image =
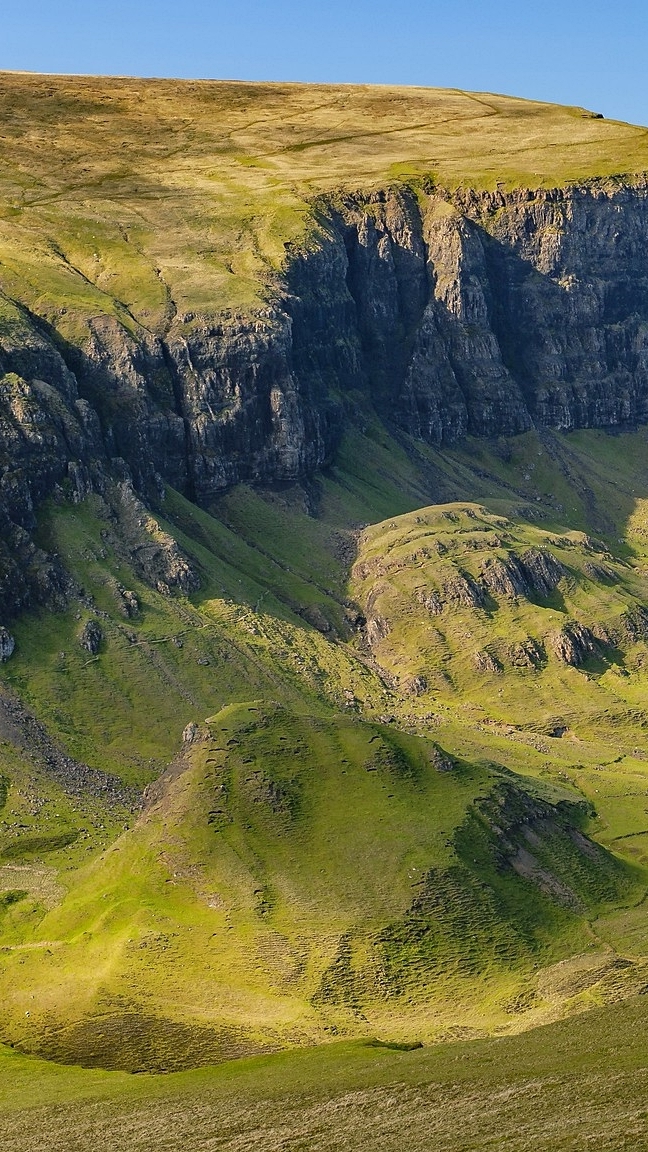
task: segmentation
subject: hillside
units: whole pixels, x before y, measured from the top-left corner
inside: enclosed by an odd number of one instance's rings
[[[414,1148],[433,1141],[440,1152],[464,1152],[505,1143],[514,1152],[526,1152],[530,1144],[547,1151],[582,1148],[584,1135],[608,1152],[641,1148],[646,1142],[645,1090],[646,1086],[645,997],[510,1038],[453,1042],[427,1048],[404,1048],[372,1042],[340,1042],[309,1050],[234,1062],[215,1068],[161,1076],[134,1076],[62,1067],[2,1049],[0,1053],[0,1106],[5,1144],[13,1152],[29,1149],[64,1152],[71,1144],[85,1152],[101,1142],[115,1152],[180,1144],[191,1152],[217,1141],[224,1147],[281,1149],[293,1143],[313,1150],[348,1147],[360,1150]]]
[[[313,226],[312,197],[340,189],[369,191],[418,176],[451,188],[543,187],[648,170],[648,136],[645,129],[595,118],[586,110],[453,90],[69,78],[4,73],[0,77],[3,129],[0,141],[1,289],[41,314],[73,340],[88,317],[103,313],[159,334],[170,324],[171,313],[239,311],[272,298],[286,258],[285,246],[305,243]]]
[[[527,472],[530,444],[512,440],[509,461],[475,446],[430,459],[426,483],[444,495],[443,503],[427,508],[415,488],[417,458],[386,439],[381,453],[400,462],[399,497],[383,478],[379,446],[363,461],[360,440],[319,485],[317,517],[297,486],[268,494],[241,488],[222,498],[218,519],[169,493],[162,539],[179,541],[186,567],[201,583],[189,596],[154,588],[133,562],[143,551],[123,510],[97,496],[44,510],[39,538],[65,560],[73,593],[66,608],[27,615],[15,625],[16,650],[3,669],[4,684],[24,705],[2,737],[7,791],[2,839],[5,1040],[56,1059],[114,1068],[175,1068],[352,1033],[410,1042],[442,1038],[459,1025],[470,1035],[515,1030],[602,1002],[630,996],[645,987],[647,941],[643,920],[647,736],[641,704],[643,673],[641,516],[622,518],[644,478],[643,433],[590,433],[544,441],[544,473]],[[483,603],[450,602],[436,615],[420,602],[448,584],[435,565],[482,580],[484,539],[489,557],[553,555],[558,585]],[[545,647],[537,662],[495,664],[501,645],[552,635],[583,613],[596,645],[574,666]],[[560,492],[554,452],[597,491],[565,524],[535,491]],[[407,504],[418,509],[363,531],[349,587],[344,583],[352,517]],[[609,478],[592,477],[589,462],[607,452]],[[81,642],[93,621],[101,631],[96,656]],[[450,648],[430,649],[429,627],[442,628]],[[475,667],[475,652],[491,652],[492,666]],[[28,714],[47,725],[37,742]],[[606,542],[590,533],[607,519]],[[73,759],[55,758],[47,739]],[[481,501],[461,503],[464,490]]]
[[[373,1093],[372,1048],[346,1046],[325,1055],[269,1055],[353,1037],[403,1048],[376,1049],[386,1061],[423,1060],[421,1076],[437,1084],[438,1058],[411,1045],[465,1040],[455,1059],[468,1061],[492,1033],[565,1037],[557,1021],[604,1006],[610,1032],[634,1026],[648,980],[648,747],[647,354],[648,138],[644,129],[607,122],[583,110],[449,91],[107,80],[0,76],[0,772],[0,1040],[15,1049],[5,1068],[37,1068],[27,1057],[106,1070],[108,1098],[124,1072],[174,1072],[262,1053],[269,1069],[322,1060],[336,1084],[348,1058]],[[548,1076],[541,1040],[509,1037],[505,1042]]]

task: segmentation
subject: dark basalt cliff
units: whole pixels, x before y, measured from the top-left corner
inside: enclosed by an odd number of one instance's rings
[[[308,475],[333,457],[341,434],[345,408],[361,392],[390,424],[436,445],[468,435],[487,436],[519,433],[538,423],[563,428],[642,423],[648,415],[648,186],[605,183],[552,191],[415,195],[405,190],[341,196],[318,205],[319,228],[307,251],[291,251],[282,289],[271,307],[245,319],[171,314],[166,333],[154,333],[105,313],[79,326],[84,335],[73,345],[16,300],[6,301],[0,335],[0,530],[5,578],[0,589],[0,619],[6,619],[32,600],[55,597],[64,578],[31,541],[37,506],[51,493],[76,499],[114,479],[130,484],[150,503],[160,500],[166,481],[203,505],[237,481],[268,482]]]

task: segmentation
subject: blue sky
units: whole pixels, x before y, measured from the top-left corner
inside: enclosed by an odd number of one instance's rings
[[[0,12],[0,68],[35,71],[336,82],[415,84],[495,91],[537,99],[582,105],[610,117],[648,124],[648,87],[645,81],[648,40],[648,5],[645,0],[534,0],[458,0],[330,0],[318,4],[307,0],[10,0],[3,0]]]

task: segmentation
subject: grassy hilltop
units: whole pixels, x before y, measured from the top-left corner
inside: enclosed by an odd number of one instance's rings
[[[48,77],[0,74],[0,291],[19,298],[73,340],[83,317],[103,312],[159,333],[169,322],[170,300],[180,313],[247,310],[272,296],[276,273],[283,267],[286,245],[303,246],[315,224],[311,204],[321,194],[344,188],[356,190],[427,179],[448,187],[551,187],[594,177],[627,176],[648,171],[648,130],[595,118],[587,110],[453,90]]]
[[[171,1138],[191,1147],[404,1147],[433,1139],[435,1148],[580,1148],[583,1130],[603,1148],[635,1148],[646,1133],[644,995],[648,984],[648,463],[646,430],[537,431],[436,450],[384,425],[366,397],[355,397],[335,460],[314,478],[264,489],[237,485],[201,509],[170,487],[155,513],[125,496],[116,479],[76,502],[63,488],[39,509],[35,544],[62,563],[75,591],[53,611],[30,611],[10,624],[17,650],[0,669],[0,1004],[0,1109],[10,1150],[65,1147],[152,1148]],[[165,334],[175,317],[253,313],[275,300],[289,253],[316,245],[320,194],[383,187],[550,187],[597,178],[628,181],[648,171],[648,130],[602,120],[586,110],[448,90],[36,77],[4,73],[0,83],[0,335],[15,323],[16,302],[69,342],[80,341],[90,318],[107,313],[129,331]],[[200,579],[184,594],[153,580],[145,557],[174,547]],[[99,622],[96,651],[82,644],[86,625]],[[602,1074],[614,1049],[613,1088]]]

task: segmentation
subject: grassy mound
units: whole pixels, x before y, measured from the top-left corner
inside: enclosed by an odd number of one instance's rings
[[[259,703],[226,707],[197,731],[185,752],[149,792],[146,809],[135,825],[73,879],[69,893],[18,945],[4,952],[5,1033],[18,1045],[69,1062],[137,1070],[181,1067],[349,1032],[435,1036],[457,1020],[456,1003],[463,1003],[466,1019],[501,1023],[517,1011],[550,1009],[536,989],[537,970],[593,946],[586,919],[637,891],[633,874],[580,831],[588,816],[587,806],[555,791],[532,789],[497,767],[455,761],[434,743],[355,719],[322,719]]]
[[[645,1147],[648,1131],[646,1112],[646,1001],[644,997],[510,1038],[455,1042],[407,1051],[373,1041],[337,1043],[314,1049],[240,1061],[216,1068],[162,1076],[137,1076],[62,1067],[0,1049],[0,1107],[5,1145],[12,1152],[34,1149],[62,1152],[71,1146],[89,1152],[100,1142],[114,1152],[175,1145],[193,1152],[217,1141],[222,1148],[264,1148],[274,1152],[289,1146],[317,1149],[342,1147],[364,1152],[379,1146],[388,1150],[431,1146],[444,1152],[502,1146],[515,1152],[526,1152],[530,1145],[545,1152],[576,1152],[587,1138],[607,1152]]]

